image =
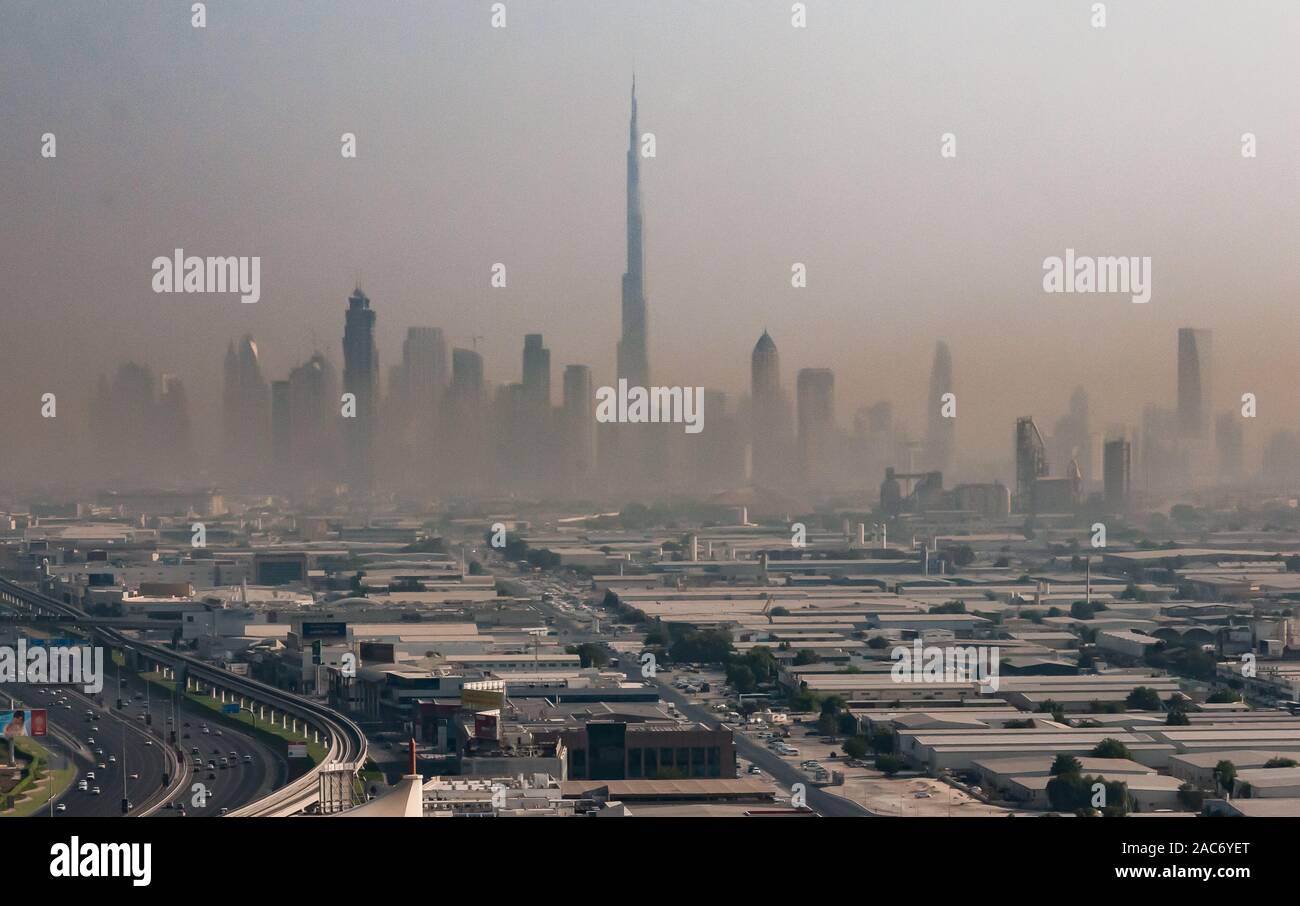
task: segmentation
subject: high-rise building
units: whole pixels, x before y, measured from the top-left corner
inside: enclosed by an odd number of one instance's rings
[[[814,485],[824,484],[833,478],[835,431],[834,400],[834,372],[827,368],[804,368],[797,375],[796,398],[800,463],[804,481]]]
[[[348,481],[359,489],[370,488],[374,478],[373,448],[376,432],[379,359],[374,334],[376,316],[369,299],[358,285],[348,300],[343,341],[343,391],[355,395],[355,416],[343,418],[347,452]]]
[[[401,363],[390,370],[387,402],[384,408],[385,433],[390,442],[385,443],[385,460],[392,468],[390,473],[409,489],[422,489],[428,485],[438,454],[438,413],[448,381],[449,357],[443,331],[437,327],[410,326],[403,344]]]
[[[1122,436],[1104,442],[1103,455],[1104,502],[1107,509],[1112,512],[1122,512],[1127,509],[1131,490],[1131,467],[1132,451],[1130,441]]]
[[[287,410],[289,422],[290,456],[295,484],[331,483],[337,479],[340,403],[339,383],[335,367],[319,352],[315,352],[308,361],[294,368],[289,375],[288,401]]]
[[[228,344],[224,365],[223,398],[223,439],[224,467],[229,474],[241,480],[247,480],[262,475],[266,460],[269,419],[269,390],[260,366],[259,350],[252,334],[246,334],[237,342]]]
[[[1049,464],[1045,445],[1041,435],[1031,416],[1017,418],[1015,435],[1016,491],[1017,500],[1012,504],[1019,512],[1034,512],[1034,490],[1036,482],[1049,474]]]
[[[780,363],[777,348],[769,333],[765,330],[753,348],[751,359],[751,428],[752,474],[755,482],[766,485],[775,485],[785,481],[789,464],[790,406],[780,382]]]
[[[404,403],[410,413],[435,412],[448,382],[449,364],[447,345],[441,328],[416,326],[409,327],[403,346],[403,352],[400,370]]]
[[[644,291],[643,256],[643,232],[641,198],[639,175],[639,142],[635,85],[633,79],[629,131],[629,145],[626,158],[626,215],[627,269],[622,278],[622,332],[617,351],[617,376],[628,380],[630,386],[649,386],[647,307]]]
[[[551,402],[550,350],[543,346],[543,334],[526,334],[522,363],[523,389],[526,405],[540,411],[549,409]]]
[[[449,489],[455,493],[476,492],[488,477],[487,459],[489,455],[486,421],[487,390],[484,379],[483,358],[476,350],[456,348],[452,350],[452,370],[450,383],[441,412],[444,459],[441,477]]]
[[[943,416],[944,394],[954,393],[951,354],[946,343],[940,340],[936,346],[931,372],[926,411],[927,432],[925,446],[926,469],[932,471],[946,471],[950,468],[954,441],[956,418]]]
[[[596,438],[594,414],[594,393],[590,367],[580,364],[566,366],[563,375],[562,431],[563,435],[563,471],[571,493],[591,492],[589,484],[594,474],[596,459]]]
[[[1180,328],[1178,332],[1177,414],[1179,435],[1185,439],[1206,440],[1210,427],[1210,407],[1212,403],[1211,365],[1212,345],[1212,330]]]

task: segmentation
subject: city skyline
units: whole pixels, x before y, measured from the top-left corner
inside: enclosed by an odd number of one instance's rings
[[[318,350],[335,359],[332,316],[340,286],[361,281],[382,311],[375,342],[385,361],[396,361],[407,325],[440,324],[452,346],[478,335],[489,379],[512,382],[518,337],[543,330],[557,363],[587,363],[598,386],[613,380],[622,323],[611,302],[627,265],[627,174],[610,160],[628,151],[627,84],[636,57],[641,129],[656,134],[657,156],[640,162],[645,214],[645,295],[653,297],[647,353],[663,383],[714,386],[737,400],[748,383],[744,358],[765,326],[779,341],[787,368],[830,367],[837,373],[838,421],[851,423],[856,406],[890,399],[914,433],[928,393],[923,372],[936,340],[946,338],[960,367],[959,430],[964,455],[985,466],[1006,458],[1005,424],[1027,411],[1049,424],[1076,385],[1088,388],[1097,425],[1140,422],[1143,407],[1177,393],[1171,351],[1149,339],[1191,324],[1217,333],[1214,417],[1246,391],[1259,397],[1259,432],[1294,427],[1284,338],[1298,326],[1287,302],[1298,282],[1249,236],[1300,234],[1300,223],[1267,187],[1300,142],[1264,96],[1207,80],[1240,69],[1260,79],[1283,59],[1268,46],[1246,48],[1195,16],[1181,21],[1172,48],[1215,34],[1192,86],[1155,104],[1196,126],[1198,155],[1177,178],[1212,187],[1200,206],[1171,206],[1159,167],[1133,165],[1123,179],[1149,178],[1149,187],[1099,187],[1093,176],[1116,136],[1186,159],[1191,146],[1146,138],[1080,97],[1098,135],[1080,136],[1068,119],[1049,118],[1033,151],[1005,145],[1024,115],[1055,97],[1045,84],[1016,102],[995,90],[979,120],[952,110],[949,79],[917,79],[917,60],[882,52],[914,86],[907,106],[881,89],[840,86],[819,96],[779,90],[756,62],[782,47],[821,84],[840,66],[862,75],[878,67],[847,55],[838,26],[878,39],[905,26],[862,28],[861,12],[837,7],[789,47],[786,21],[724,23],[715,11],[667,4],[646,14],[632,39],[614,12],[585,9],[556,19],[572,30],[625,36],[565,62],[553,38],[534,29],[509,30],[506,67],[474,88],[463,82],[409,123],[427,160],[418,169],[409,149],[382,142],[382,121],[353,101],[330,101],[306,85],[296,90],[304,109],[330,112],[319,125],[272,129],[272,111],[253,107],[248,122],[268,136],[253,152],[196,123],[198,171],[133,132],[112,142],[95,118],[71,133],[49,119],[56,106],[94,104],[95,89],[14,71],[13,130],[0,140],[17,176],[10,205],[18,214],[4,235],[13,310],[28,338],[3,356],[4,417],[39,427],[36,399],[48,390],[78,409],[83,382],[54,362],[53,351],[75,349],[85,371],[104,374],[133,357],[182,378],[196,410],[220,404],[221,363],[203,350],[251,332],[259,341],[266,371],[280,376]],[[147,290],[148,260],[180,245],[208,254],[261,254],[266,292],[255,306],[220,297],[156,296]],[[1041,293],[1041,261],[1069,249],[1152,255],[1155,295],[1146,306],[1107,296],[1052,296]],[[978,54],[939,30],[939,50],[996,89],[1018,70],[990,58],[1020,38],[987,35],[991,24],[957,5],[950,17],[988,40]],[[671,17],[757,43],[727,70],[693,42],[677,48],[664,29]],[[1048,17],[1026,4],[1021,35],[1038,38],[1037,54],[1072,53],[1104,98],[1110,76],[1091,52],[1064,48]],[[126,50],[73,33],[68,15],[56,10],[42,27],[107,68]],[[1104,212],[1130,197],[1147,213],[1119,235],[1074,202],[1085,184]],[[344,7],[325,6],[309,32],[325,43],[353,20]],[[260,79],[325,65],[295,49],[283,63],[250,65]],[[1134,10],[1118,42],[1156,35],[1160,11]],[[146,100],[174,122],[192,122],[173,89],[154,88]],[[371,20],[372,40],[390,39],[415,13],[388,11]],[[156,210],[120,191],[158,178],[170,189]],[[156,53],[210,69],[218,58],[168,41]],[[450,44],[477,24],[450,6],[438,41]],[[553,81],[528,83],[528,52],[562,67]],[[84,228],[112,236],[111,223],[135,230],[126,244],[81,243]],[[351,54],[332,60],[336,80],[371,81]],[[59,158],[44,161],[32,150],[47,129],[60,135]],[[1243,160],[1239,136],[1258,120],[1261,156]],[[42,204],[65,184],[93,203]],[[338,138],[345,130],[358,136],[356,160],[338,157]],[[495,261],[508,266],[509,285],[494,291],[488,281]],[[164,27],[156,16],[130,12],[143,36]],[[1047,220],[1025,194],[1036,185],[1055,211]],[[1035,380],[1020,380],[987,364],[1012,360]],[[789,286],[794,261],[808,267],[807,289]],[[1174,218],[1207,226],[1204,235],[1166,228]],[[957,136],[957,158],[940,158],[940,136]],[[69,307],[91,301],[99,318],[71,318]],[[393,58],[411,64],[414,47],[396,39]],[[669,48],[685,54],[681,73],[663,65]],[[269,11],[260,29],[284,28],[283,12]],[[1265,25],[1278,8],[1264,5],[1249,14]],[[22,18],[1,40],[22,43]],[[447,57],[464,65],[475,52],[461,47]],[[216,441],[203,424],[194,426],[202,446]],[[16,46],[6,59],[28,61],[30,52]],[[1244,438],[1258,452],[1267,437]],[[454,176],[430,183],[415,174]]]

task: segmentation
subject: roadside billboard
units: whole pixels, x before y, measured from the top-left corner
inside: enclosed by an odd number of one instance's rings
[[[11,738],[22,736],[45,736],[47,732],[47,713],[45,709],[0,711],[0,737]]]

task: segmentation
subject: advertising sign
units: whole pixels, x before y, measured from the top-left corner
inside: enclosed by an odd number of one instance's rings
[[[328,622],[318,621],[312,622],[304,621],[301,625],[300,634],[303,639],[322,638],[346,638],[346,621]]]
[[[47,713],[45,709],[0,711],[0,736],[7,738],[12,738],[20,736],[45,736],[47,731]]]

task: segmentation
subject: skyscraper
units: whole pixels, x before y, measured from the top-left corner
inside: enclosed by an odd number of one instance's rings
[[[800,464],[805,481],[815,485],[831,480],[834,455],[834,375],[830,368],[805,368],[798,371],[796,394]]]
[[[448,381],[449,357],[443,331],[436,327],[415,326],[408,329],[403,345],[401,363],[390,370],[387,402],[384,407],[385,434],[392,441],[385,444],[385,460],[391,467],[391,473],[406,487],[417,490],[427,486],[437,459],[438,413]]]
[[[751,357],[751,444],[754,482],[774,486],[782,481],[787,468],[790,425],[789,403],[780,384],[780,364],[778,350],[768,332],[764,332],[754,346]]]
[[[489,453],[485,428],[486,390],[482,357],[476,350],[457,348],[452,350],[452,367],[451,380],[441,412],[444,458],[443,478],[449,488],[459,493],[476,491],[487,476],[485,458]]]
[[[943,416],[943,395],[954,392],[951,356],[947,344],[940,340],[936,346],[930,379],[929,393],[926,410],[927,428],[925,455],[927,471],[947,471],[951,464],[956,418]]]
[[[526,334],[522,363],[522,381],[527,405],[541,409],[548,408],[551,403],[550,351],[543,344],[543,334]]]
[[[1032,416],[1017,418],[1015,438],[1016,484],[1017,501],[1014,505],[1020,512],[1034,512],[1034,486],[1038,479],[1049,475],[1049,465],[1045,444]]]
[[[223,449],[226,467],[235,477],[246,480],[262,473],[266,460],[269,419],[269,390],[261,370],[258,347],[252,335],[247,333],[237,342],[228,344],[224,366],[223,397]]]
[[[373,483],[374,469],[372,454],[377,422],[376,416],[379,358],[374,337],[375,313],[370,306],[370,301],[358,285],[348,300],[343,341],[344,368],[343,373],[343,391],[355,395],[355,417],[343,418],[347,452],[348,481],[358,489],[368,488]]]
[[[1180,328],[1178,332],[1177,414],[1179,435],[1185,439],[1206,440],[1210,427],[1211,375],[1212,331],[1203,329]]]
[[[1103,454],[1104,500],[1107,509],[1112,512],[1122,512],[1127,508],[1131,486],[1131,445],[1128,439],[1119,437],[1105,442]]]
[[[591,490],[588,485],[594,474],[596,458],[593,385],[590,368],[586,365],[574,364],[565,367],[563,378],[562,422],[563,426],[563,470],[572,494]]]
[[[622,278],[622,335],[617,347],[617,376],[628,380],[630,386],[649,386],[649,377],[646,300],[644,293],[643,258],[643,233],[639,171],[637,112],[635,83],[633,79],[629,133],[629,146],[626,159],[627,251],[627,269]]]
[[[294,480],[296,484],[329,483],[337,480],[340,398],[337,374],[333,365],[320,353],[316,351],[308,361],[294,368],[289,374],[287,411],[290,454]]]

